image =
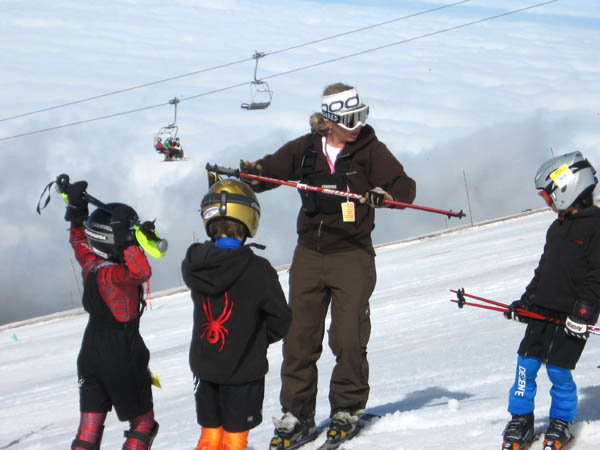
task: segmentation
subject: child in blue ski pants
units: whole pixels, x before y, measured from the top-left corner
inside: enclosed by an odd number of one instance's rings
[[[541,359],[534,357],[524,357],[519,354],[518,358],[514,385],[510,389],[508,412],[512,414],[523,415],[534,412],[534,401],[537,389],[536,380],[537,374],[541,366]],[[571,370],[550,364],[546,364],[546,370],[552,385],[550,392],[551,398],[550,417],[560,419],[566,422],[571,422],[575,419],[578,401],[576,387],[572,377]]]

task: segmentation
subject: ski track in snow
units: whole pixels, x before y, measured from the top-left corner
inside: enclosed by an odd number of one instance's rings
[[[500,449],[502,429],[507,421],[507,393],[514,377],[517,348],[525,326],[505,320],[500,313],[465,306],[462,310],[448,300],[455,296],[448,290],[464,287],[467,292],[507,303],[519,297],[531,277],[542,250],[546,230],[555,216],[548,211],[411,241],[395,243],[377,249],[378,284],[371,300],[372,335],[369,347],[371,394],[367,411],[383,416],[365,427],[359,436],[342,446],[347,449],[428,450],[454,448],[465,450]],[[73,316],[0,331],[0,450],[69,448],[79,421],[76,359],[87,316]],[[187,363],[192,324],[192,303],[187,292],[157,299],[142,320],[141,332],[151,352],[151,370],[159,373],[163,389],[155,389],[155,413],[161,427],[152,449],[194,449],[201,428],[196,424],[192,377]],[[572,450],[596,449],[600,434],[600,369],[600,337],[592,336],[574,374],[580,400]],[[280,342],[269,349],[270,370],[267,376],[262,425],[250,432],[248,449],[266,449],[273,431],[271,417],[280,415],[279,400],[281,349]],[[316,419],[318,424],[328,418],[328,379],[334,361],[325,339],[323,356],[319,362],[320,377]],[[550,401],[548,380],[543,367],[539,374],[536,407],[536,429],[545,429]],[[108,415],[102,448],[121,448],[126,424],[118,422],[114,412]],[[315,450],[326,439],[323,432],[317,440],[302,449]],[[288,273],[280,272],[280,281],[287,292]],[[533,448],[543,447],[539,440]]]

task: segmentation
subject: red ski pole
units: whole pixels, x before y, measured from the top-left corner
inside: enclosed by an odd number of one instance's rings
[[[458,304],[459,308],[461,308],[465,305],[470,306],[493,310],[501,312],[509,312],[509,305],[466,293],[463,288],[456,290],[450,289],[450,291],[457,294],[457,299],[451,299],[450,301]],[[564,325],[563,321],[542,315],[534,312],[521,309],[517,309],[517,311],[520,315],[534,319],[555,323],[559,325]],[[600,335],[600,327],[588,325],[588,330],[591,334]],[[477,300],[496,306],[491,306],[483,304],[474,303],[465,301],[464,297],[468,297]]]
[[[354,193],[316,186],[290,181],[273,178],[242,172],[236,169],[223,168],[217,165],[206,164],[207,171],[213,172],[226,175],[251,179],[275,184],[284,185],[296,188],[300,190],[307,190],[335,196],[344,197],[356,200],[360,200],[362,195]],[[450,210],[445,210],[412,204],[389,200],[385,200],[384,204],[407,208],[416,209],[439,214],[447,215],[448,218],[455,217],[460,218],[467,216],[461,209],[458,213]]]

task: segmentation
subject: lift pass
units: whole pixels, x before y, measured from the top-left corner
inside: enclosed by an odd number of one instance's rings
[[[352,202],[348,200],[348,201],[341,203],[343,222],[354,222],[355,220],[355,206],[354,202]]]
[[[550,174],[550,177],[554,182],[559,189],[561,189],[569,183],[574,178],[574,174],[566,164],[564,164]]]

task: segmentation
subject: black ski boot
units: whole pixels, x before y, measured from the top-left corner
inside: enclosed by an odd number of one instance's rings
[[[291,450],[296,449],[305,444],[317,438],[318,432],[313,421],[301,421],[290,412],[286,412],[281,419],[272,418],[276,429],[270,443],[269,450]]]
[[[512,415],[512,419],[508,423],[505,428],[503,434],[503,439],[502,450],[525,450],[529,449],[534,439],[534,417],[533,413],[523,415]]]
[[[364,410],[360,410],[353,414],[347,411],[338,411],[333,414],[327,434],[326,442],[318,449],[325,449],[323,450],[337,449],[341,444],[357,435],[360,430],[359,421],[360,423],[360,417]]]
[[[573,436],[569,423],[559,419],[551,418],[549,425],[545,433],[544,446],[544,450],[561,450],[567,447],[572,440]]]

